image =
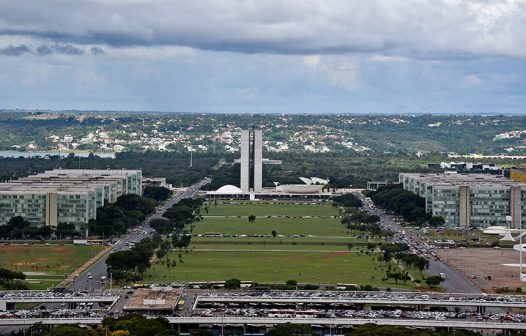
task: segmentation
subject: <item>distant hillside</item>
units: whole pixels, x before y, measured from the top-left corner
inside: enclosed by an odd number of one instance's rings
[[[115,151],[152,149],[185,152],[191,149],[198,152],[236,152],[239,147],[239,129],[255,126],[264,129],[265,151],[272,152],[346,153],[352,155],[429,152],[447,152],[493,154],[497,153],[526,154],[526,116],[500,116],[418,115],[414,116],[400,115],[244,115],[157,113],[77,112],[40,112],[36,113],[3,111],[0,115],[0,149],[60,150]]]

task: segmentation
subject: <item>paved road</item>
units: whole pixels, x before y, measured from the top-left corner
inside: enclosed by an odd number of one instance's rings
[[[440,260],[433,258],[429,259],[429,268],[428,273],[435,275],[439,275],[441,273],[445,273],[445,279],[441,286],[446,292],[461,293],[481,293],[480,289],[472,283],[464,276]],[[391,230],[396,233],[393,239],[396,242],[402,242],[406,240],[412,241],[415,247],[418,249],[429,250],[418,238],[412,236],[405,231],[407,230],[394,221],[382,210],[378,208],[369,201],[364,202],[363,210],[380,217],[380,224],[382,228]],[[355,194],[363,200],[365,198],[359,193]]]
[[[297,324],[334,326],[350,326],[370,324],[424,328],[454,328],[486,330],[526,330],[526,324],[522,323],[513,323],[493,321],[487,322],[460,320],[397,319],[387,318],[306,318],[277,318],[255,317],[234,317],[230,316],[204,317],[174,317],[170,316],[166,318],[169,323],[186,325],[190,324],[197,325],[201,324],[210,325],[272,325],[288,323]],[[17,319],[0,319],[0,325],[5,325],[28,326],[38,322],[54,325],[61,324],[75,324],[94,325],[102,323],[102,317],[86,318],[39,318]]]
[[[108,278],[105,261],[110,253],[127,249],[126,243],[137,242],[143,239],[151,236],[152,229],[150,228],[149,224],[152,219],[161,218],[165,211],[183,199],[193,197],[198,190],[204,185],[210,182],[210,179],[206,178],[197,183],[176,194],[152,215],[146,219],[142,226],[138,227],[135,232],[122,237],[112,248],[112,250],[105,256],[95,263],[70,284],[67,288],[71,290],[85,290],[90,291],[103,289],[102,288],[106,285],[100,281],[102,276]]]

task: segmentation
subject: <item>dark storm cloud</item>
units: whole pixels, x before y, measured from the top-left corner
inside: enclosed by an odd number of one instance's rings
[[[39,46],[36,50],[37,54],[41,56],[45,56],[49,55],[53,53],[53,48],[52,50],[49,46],[43,45],[41,46]]]
[[[96,44],[112,46],[185,46],[202,49],[251,53],[304,54],[320,53],[331,54],[354,52],[386,52],[414,57],[453,57],[457,55],[526,57],[526,30],[522,28],[526,18],[525,1],[477,0],[435,0],[431,1],[411,0],[346,0],[274,0],[258,1],[206,0],[184,1],[160,0],[155,1],[143,0],[126,1],[50,0],[44,2],[31,0],[0,0],[0,34],[30,36],[67,44]]]
[[[105,54],[103,49],[99,47],[92,47],[90,50],[93,55],[101,55]]]
[[[36,48],[36,54],[40,56],[45,56],[53,54],[79,55],[81,55],[85,53],[84,49],[70,44],[55,44],[51,45],[42,45]]]
[[[0,54],[7,56],[19,56],[23,54],[27,53],[31,51],[29,47],[23,44],[15,46],[11,45],[10,45],[4,48],[0,49]]]
[[[55,46],[54,45],[54,50],[58,53],[66,54],[71,55],[79,55],[84,54],[84,50],[80,48],[70,44],[60,44]]]

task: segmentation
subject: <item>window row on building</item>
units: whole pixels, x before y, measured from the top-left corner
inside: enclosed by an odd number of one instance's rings
[[[51,171],[18,179],[0,184],[0,225],[5,225],[12,217],[21,216],[36,226],[48,226],[55,227],[60,223],[74,224],[78,228],[82,228],[91,219],[95,219],[97,208],[106,204],[115,202],[119,196],[126,194],[133,194],[142,195],[142,170],[88,170],[66,169],[56,169]]]
[[[434,216],[440,216],[444,218],[446,227],[486,227],[496,225],[509,225],[513,228],[521,228],[522,222],[526,222],[526,215],[524,201],[526,197],[526,184],[508,179],[502,176],[483,174],[461,174],[453,173],[433,174],[401,173],[398,178],[404,189],[425,198],[426,211]]]

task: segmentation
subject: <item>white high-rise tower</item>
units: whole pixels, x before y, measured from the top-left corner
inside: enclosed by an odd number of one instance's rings
[[[240,150],[241,154],[240,163],[240,189],[247,194],[250,190],[250,130],[241,130],[241,146]]]
[[[254,167],[253,184],[253,188],[254,192],[262,192],[262,167],[263,163],[262,152],[262,130],[253,130],[253,163]]]
[[[243,192],[248,193],[252,191],[255,192],[260,192],[263,190],[262,183],[262,167],[263,163],[262,152],[262,130],[241,130],[241,145],[240,152],[241,150],[240,167],[240,187]]]

